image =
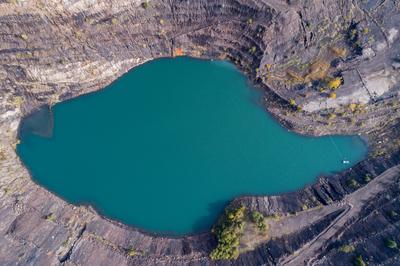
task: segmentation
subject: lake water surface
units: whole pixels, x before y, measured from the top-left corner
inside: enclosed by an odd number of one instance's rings
[[[357,137],[328,137],[316,138],[300,136],[289,132],[275,121],[259,104],[261,95],[257,90],[249,86],[244,76],[230,63],[219,61],[205,61],[187,58],[157,60],[135,68],[104,90],[58,104],[53,108],[54,122],[52,137],[40,136],[28,126],[21,131],[21,143],[18,147],[18,153],[31,172],[35,181],[70,202],[76,204],[91,204],[103,215],[149,231],[176,234],[193,233],[209,229],[226,204],[235,197],[242,195],[268,195],[297,190],[314,181],[318,175],[342,170],[351,166],[342,164],[344,157],[353,164],[362,159],[366,152],[366,145]],[[28,123],[43,123],[43,116]]]

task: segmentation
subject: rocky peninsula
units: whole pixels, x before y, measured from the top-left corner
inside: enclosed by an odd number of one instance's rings
[[[400,2],[392,0],[377,1],[269,0],[63,0],[47,1],[1,0],[0,5],[0,60],[0,265],[314,265],[397,265],[400,260],[400,253],[393,243],[400,243],[400,102],[400,47],[399,42]],[[241,206],[264,214],[269,234],[261,237],[250,228],[246,228],[240,240],[239,257],[235,260],[211,260],[210,254],[218,243],[212,232],[178,238],[150,234],[101,217],[89,207],[71,205],[34,183],[15,151],[18,140],[18,131],[21,120],[45,104],[49,106],[103,88],[135,66],[157,58],[184,55],[208,59],[218,58],[232,61],[263,93],[265,109],[290,130],[309,135],[360,134],[368,142],[370,150],[367,158],[349,170],[327,177],[320,177],[315,184],[296,192],[275,196],[237,198],[227,208]]]

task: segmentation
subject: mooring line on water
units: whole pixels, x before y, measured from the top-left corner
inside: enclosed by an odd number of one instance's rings
[[[328,136],[330,140],[334,146],[339,155],[341,159],[342,160],[346,159],[345,158],[337,145],[334,141],[331,136]]]

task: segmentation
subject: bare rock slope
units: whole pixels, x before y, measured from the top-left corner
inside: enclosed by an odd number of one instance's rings
[[[399,96],[400,86],[400,2],[395,0],[331,0],[151,0],[145,2],[138,0],[0,0],[0,265],[9,265],[224,265],[350,265],[358,255],[371,265],[397,265],[400,260],[398,249],[388,248],[385,242],[389,237],[400,243],[400,173],[398,164],[400,160]],[[265,108],[288,128],[299,133],[316,135],[335,134],[361,134],[368,140],[370,147],[369,157],[353,168],[331,177],[322,177],[313,185],[297,192],[278,196],[238,198],[233,201],[232,206],[240,204],[269,216],[274,215],[280,219],[269,219],[269,236],[265,238],[252,237],[254,244],[241,243],[241,256],[235,261],[210,261],[209,254],[216,244],[214,236],[208,233],[180,238],[173,238],[151,235],[101,217],[89,208],[70,205],[31,181],[30,175],[15,153],[21,119],[42,105],[49,105],[102,88],[135,66],[156,58],[182,55],[204,58],[219,58],[229,60],[239,67],[264,92]]]

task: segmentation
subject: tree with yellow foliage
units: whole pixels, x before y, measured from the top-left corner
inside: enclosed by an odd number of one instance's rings
[[[338,77],[336,78],[331,79],[328,83],[328,87],[331,89],[338,89],[342,84],[342,79]]]
[[[355,112],[357,108],[358,105],[356,103],[352,103],[349,105],[349,109],[353,112]]]

